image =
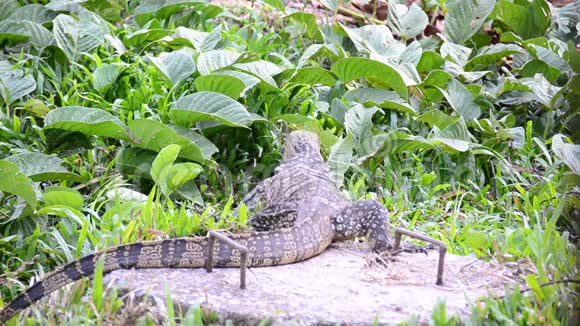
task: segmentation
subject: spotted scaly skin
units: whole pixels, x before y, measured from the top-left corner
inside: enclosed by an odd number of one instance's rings
[[[349,202],[338,189],[334,180],[320,153],[320,147],[318,135],[304,131],[295,131],[290,133],[284,147],[283,161],[272,177],[261,182],[244,199],[244,203],[251,209],[256,207],[258,203],[264,208],[250,222],[256,231],[232,235],[234,240],[248,248],[248,267],[281,265],[303,261],[324,251],[332,241],[348,239],[357,236],[368,236],[370,247],[378,251],[390,249],[388,242],[388,211],[376,201]],[[0,321],[4,322],[10,319],[17,313],[41,298],[67,284],[93,275],[98,261],[104,259],[104,273],[119,269],[144,268],[203,268],[207,259],[207,238],[192,237],[134,243],[114,247],[89,255],[58,268],[10,302],[0,313]],[[214,248],[214,263],[216,267],[239,267],[241,261],[240,252],[217,241]]]

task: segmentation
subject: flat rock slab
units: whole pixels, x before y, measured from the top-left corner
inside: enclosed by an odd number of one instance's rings
[[[113,283],[121,292],[134,291],[139,296],[145,295],[163,304],[167,286],[175,304],[181,305],[185,312],[192,305],[202,305],[217,312],[221,323],[229,319],[236,325],[247,324],[254,325],[263,320],[269,320],[275,323],[298,322],[302,324],[334,325],[338,323],[352,325],[365,325],[377,320],[381,323],[403,322],[415,313],[421,321],[429,318],[437,301],[445,300],[448,313],[469,314],[469,308],[467,298],[476,299],[487,294],[503,293],[506,285],[517,282],[510,271],[501,265],[484,262],[473,257],[446,255],[444,286],[435,286],[438,253],[430,251],[428,256],[421,254],[401,254],[392,259],[386,259],[386,264],[377,262],[377,255],[371,254],[365,244],[343,243],[333,245],[319,256],[300,263],[280,266],[252,268],[248,271],[246,291],[239,288],[239,269],[230,268],[216,269],[210,274],[203,269],[161,269],[119,270],[109,273],[105,280]]]

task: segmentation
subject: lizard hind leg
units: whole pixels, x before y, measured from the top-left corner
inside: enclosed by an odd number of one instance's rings
[[[367,236],[371,249],[378,252],[389,250],[393,247],[389,243],[388,235],[389,229],[389,217],[388,210],[376,200],[362,200],[353,203],[346,207],[342,211],[331,218],[335,233],[335,239],[348,239],[359,236]]]
[[[296,222],[298,214],[297,205],[288,203],[278,204],[269,206],[252,217],[249,223],[256,231],[270,231],[294,226]]]

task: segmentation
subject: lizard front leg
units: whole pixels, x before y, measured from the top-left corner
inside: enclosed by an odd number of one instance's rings
[[[378,251],[390,250],[392,247],[389,243],[388,239],[389,223],[388,219],[389,215],[387,209],[375,200],[363,200],[352,203],[339,213],[331,217],[335,233],[334,240],[350,239],[359,236],[367,236],[371,249]]]

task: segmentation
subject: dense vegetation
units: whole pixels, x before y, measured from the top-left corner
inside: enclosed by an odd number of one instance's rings
[[[243,207],[236,217],[231,209],[255,182],[270,175],[280,159],[280,144],[287,129],[308,129],[320,134],[325,154],[345,193],[352,199],[377,198],[391,211],[393,225],[419,230],[446,242],[453,254],[472,254],[504,263],[530,260],[534,268],[525,280],[531,291],[521,294],[518,287],[501,298],[473,305],[471,323],[572,324],[577,303],[576,286],[564,283],[540,287],[545,282],[578,278],[577,250],[580,162],[579,128],[580,56],[577,49],[580,6],[578,2],[557,8],[542,0],[424,0],[407,7],[390,0],[386,25],[371,17],[356,26],[335,21],[343,0],[325,0],[329,24],[318,23],[313,13],[287,12],[280,0],[262,0],[260,6],[229,10],[203,1],[0,0],[0,249],[1,293],[4,304],[28,286],[34,276],[41,276],[55,267],[104,247],[141,240],[202,234],[209,229],[244,229],[249,215]],[[104,296],[99,276],[94,284],[81,281],[58,305],[33,307],[25,318],[72,324],[92,320],[115,323],[138,319],[151,324],[152,318],[137,308],[130,317],[114,290]],[[439,307],[432,317],[438,325],[459,323]],[[425,36],[426,27],[434,28],[442,13],[445,28],[439,33]],[[187,313],[190,322],[201,323],[200,309]],[[81,300],[84,293],[92,293],[92,301]]]

